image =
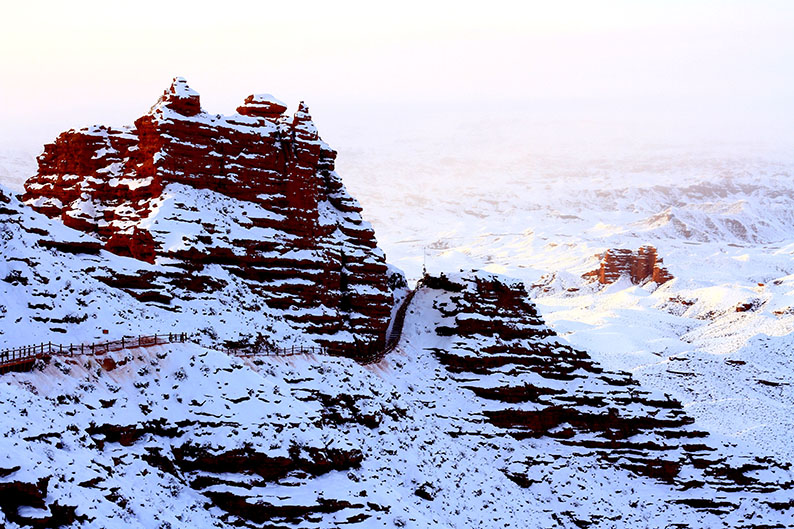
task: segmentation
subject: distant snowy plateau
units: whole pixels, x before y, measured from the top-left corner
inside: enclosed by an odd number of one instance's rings
[[[404,271],[411,288],[426,269],[430,276],[412,299],[398,348],[376,365],[322,355],[240,358],[191,343],[112,352],[106,360],[56,358],[31,372],[0,375],[0,527],[179,528],[183,527],[636,528],[794,527],[794,159],[768,151],[647,147],[629,156],[564,152],[553,155],[469,134],[472,144],[411,139],[394,145],[349,146],[338,140],[337,170],[373,228],[388,263]],[[611,248],[635,249],[653,244],[673,279],[663,284],[632,284],[627,277],[607,286],[582,277],[600,266],[600,254]],[[144,304],[116,291],[99,318],[129,334],[145,334],[175,325],[182,316],[139,308]],[[38,339],[36,321],[21,329],[29,307],[49,300],[0,300],[0,349]],[[8,149],[0,152],[0,189],[10,196],[37,170],[32,154]],[[200,297],[182,306],[197,318],[222,318],[214,332],[250,325],[255,311],[238,314],[221,300],[205,309]],[[39,272],[55,277],[91,264],[70,255],[62,262],[41,262]],[[31,211],[34,230],[76,232]],[[13,231],[15,251],[34,246],[39,232]],[[299,344],[301,340],[268,321],[277,341]],[[208,201],[195,215],[240,211]],[[134,275],[126,257],[107,255],[111,267]],[[105,286],[92,279],[83,298],[99,300]],[[15,269],[3,255],[0,264],[2,277]],[[198,199],[185,193],[173,202]]]
[[[794,425],[794,164],[790,156],[718,150],[704,154],[678,148],[657,149],[645,154],[613,158],[562,156],[548,158],[500,154],[501,162],[490,167],[472,150],[448,157],[437,175],[425,173],[412,183],[409,170],[390,171],[391,159],[359,169],[342,164],[352,192],[360,199],[390,262],[418,279],[424,264],[430,273],[478,268],[523,280],[545,320],[572,345],[585,349],[606,366],[630,371],[642,384],[674,395],[704,427],[746,441],[757,448],[794,461],[794,445],[790,433]],[[610,248],[635,249],[646,244],[654,245],[674,279],[657,288],[656,284],[632,285],[628,280],[605,286],[582,279],[583,274],[598,268],[598,255]]]

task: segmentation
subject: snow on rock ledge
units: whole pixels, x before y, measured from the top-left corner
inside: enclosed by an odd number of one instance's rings
[[[408,321],[408,328],[422,328],[423,338],[414,340],[433,355],[460,388],[471,393],[467,398],[472,422],[480,419],[497,430],[469,426],[455,433],[459,438],[482,438],[496,454],[496,447],[511,447],[490,464],[540,502],[553,519],[536,523],[540,527],[784,527],[776,522],[792,518],[794,477],[790,464],[752,451],[698,428],[679,401],[640,386],[630,373],[605,369],[583,351],[569,346],[547,326],[528,297],[523,284],[483,272],[424,278],[414,300],[422,309],[422,322]],[[511,501],[519,502],[520,494],[511,493]]]
[[[627,373],[604,369],[585,352],[568,346],[543,323],[521,284],[485,273],[426,278],[413,298],[398,349],[376,366],[364,366],[345,358],[302,356],[239,359],[192,344],[173,344],[93,356],[57,357],[31,372],[7,374],[0,390],[0,484],[22,495],[15,505],[0,505],[0,525],[15,529],[31,524],[14,516],[35,514],[70,527],[294,527],[324,529],[331,527],[482,528],[528,527],[613,529],[642,527],[733,528],[786,527],[794,512],[792,469],[769,458],[747,455],[742,448],[699,429],[678,402],[642,387]]]

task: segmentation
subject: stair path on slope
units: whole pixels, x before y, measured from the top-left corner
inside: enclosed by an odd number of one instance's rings
[[[94,354],[140,347],[147,347],[171,343],[183,343],[189,341],[187,333],[171,333],[167,334],[143,335],[130,338],[125,337],[119,340],[84,344],[71,344],[67,346],[50,342],[0,350],[0,374],[11,372],[30,371],[36,360],[51,356],[73,356],[77,354]],[[387,336],[385,348],[373,353],[366,353],[356,358],[359,363],[366,364],[379,362],[387,354],[395,349],[401,337],[406,311],[416,291],[412,290],[403,301],[396,313]],[[269,356],[289,356],[301,354],[318,354],[338,356],[326,348],[322,347],[295,346],[286,348],[268,348],[255,351],[246,351],[227,348],[217,349],[222,352],[240,357]]]
[[[409,306],[417,290],[411,290],[404,300],[396,313],[387,337],[386,343],[386,347],[384,354],[388,353],[396,347],[401,337],[403,329],[405,317]]]

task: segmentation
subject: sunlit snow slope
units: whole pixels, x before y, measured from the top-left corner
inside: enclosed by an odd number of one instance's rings
[[[792,471],[772,458],[755,456],[747,446],[702,431],[674,399],[641,387],[627,373],[603,368],[586,353],[559,341],[538,316],[521,285],[484,273],[428,279],[412,301],[399,349],[379,364],[364,367],[350,360],[314,356],[241,360],[187,343],[89,357],[57,358],[33,372],[3,375],[0,404],[4,417],[0,447],[0,518],[6,526],[155,527],[516,527],[785,527],[792,514]]]
[[[571,343],[589,351],[608,366],[629,370],[645,384],[675,395],[700,422],[712,429],[742,439],[794,462],[794,447],[788,438],[794,423],[794,371],[791,366],[790,333],[794,330],[792,276],[794,272],[794,151],[757,146],[649,143],[630,137],[612,138],[610,131],[593,128],[587,140],[567,139],[553,126],[544,138],[545,125],[517,117],[484,121],[461,115],[446,120],[430,133],[420,128],[404,131],[397,141],[356,149],[339,161],[352,191],[359,197],[391,262],[405,270],[409,278],[419,279],[424,264],[430,272],[484,269],[522,279],[531,290],[545,319]],[[675,279],[655,291],[655,285],[637,286],[624,282],[605,287],[588,283],[580,276],[599,267],[597,255],[610,248],[636,249],[646,243],[655,246]]]
[[[355,520],[367,526],[380,526],[523,527],[580,526],[583,520],[608,528],[618,512],[632,527],[674,524],[695,527],[791,526],[791,498],[779,491],[790,487],[787,467],[794,461],[790,432],[794,424],[794,371],[792,363],[794,320],[794,162],[789,154],[745,148],[700,149],[626,143],[625,152],[602,148],[597,140],[563,150],[547,150],[542,135],[498,134],[499,126],[444,121],[447,137],[414,125],[390,145],[352,145],[334,141],[341,153],[338,165],[349,189],[360,201],[390,261],[417,281],[424,265],[434,274],[477,268],[506,274],[523,282],[538,309],[566,347],[585,353],[591,365],[634,380],[642,397],[658,403],[673,398],[683,431],[702,437],[711,459],[727,458],[718,471],[706,470],[680,441],[668,453],[657,429],[638,434],[665,454],[649,466],[656,474],[637,474],[637,458],[651,452],[604,458],[589,438],[607,435],[598,429],[566,431],[564,424],[540,429],[542,436],[522,435],[505,411],[513,407],[527,411],[558,398],[556,390],[584,399],[609,397],[598,405],[608,410],[617,398],[642,417],[648,410],[586,376],[582,381],[537,385],[524,367],[455,365],[456,357],[491,347],[489,336],[469,337],[463,347],[435,330],[459,303],[437,289],[418,294],[408,318],[400,355],[390,357],[375,375],[343,360],[297,360],[288,368],[280,364],[262,375],[263,366],[247,366],[294,395],[320,384],[327,391],[390,395],[381,422],[344,431],[324,430],[323,442],[361,450],[363,472],[332,469],[318,476],[302,467],[289,467],[302,480],[297,488],[241,487],[259,502],[312,508],[287,511],[308,526]],[[599,266],[597,255],[610,248],[634,248],[654,244],[674,279],[661,286],[620,281],[604,287],[581,277]],[[194,507],[206,500],[205,492],[242,493],[224,477],[175,495]],[[13,376],[21,391],[38,392],[47,379],[38,373]],[[248,324],[219,303],[220,321],[231,330]],[[228,360],[197,349],[184,354],[209,359],[209,373]],[[367,495],[385,490],[392,501],[355,499],[362,492],[352,483],[365,483]],[[128,306],[111,304],[119,323],[137,319]],[[140,506],[128,520],[163,515],[161,509]],[[133,353],[130,366],[153,361],[164,371],[163,360]],[[330,369],[338,378],[320,383],[314,370]],[[328,508],[317,497],[320,489],[336,491]],[[111,398],[99,372],[94,383],[105,401]],[[319,398],[315,406],[339,412],[336,401]],[[201,524],[207,514],[193,509],[188,519]],[[61,393],[78,382],[70,379],[47,395]],[[289,414],[324,414],[294,405]],[[305,433],[300,418],[273,435],[295,428]],[[73,409],[75,421],[88,419],[88,411]],[[51,290],[61,296],[72,295],[57,282]],[[276,441],[271,449],[283,455],[285,442]],[[236,416],[237,404],[228,401],[228,417]],[[59,263],[46,263],[52,274],[63,269]],[[362,418],[359,404],[342,401]],[[553,390],[533,394],[526,385]],[[20,474],[31,483],[41,474]],[[198,299],[193,313],[203,319]],[[285,331],[278,339],[297,340]],[[305,488],[317,478],[329,481]],[[20,313],[42,311],[21,306]]]

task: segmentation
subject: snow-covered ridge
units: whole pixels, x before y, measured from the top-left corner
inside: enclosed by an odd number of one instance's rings
[[[752,157],[703,158],[683,152],[633,160],[600,160],[569,167],[564,157],[545,167],[541,158],[509,145],[517,163],[509,168],[500,156],[472,161],[429,144],[406,144],[390,158],[362,164],[362,154],[342,172],[361,202],[347,195],[343,209],[357,213],[363,204],[389,257],[417,279],[424,260],[432,272],[479,268],[506,273],[529,286],[538,310],[559,335],[555,355],[571,360],[570,351],[586,352],[590,364],[634,379],[631,391],[653,401],[666,402],[665,392],[683,406],[684,433],[704,433],[715,457],[727,459],[716,467],[735,476],[745,463],[764,467],[741,473],[763,483],[784,483],[780,469],[794,461],[790,436],[794,406],[791,333],[794,329],[791,165]],[[489,337],[469,337],[460,349],[453,336],[436,337],[434,327],[455,328],[447,313],[463,303],[444,299],[438,313],[422,307],[447,295],[422,291],[405,326],[413,332],[401,346],[406,358],[391,357],[383,367],[403,398],[399,406],[412,418],[406,438],[394,445],[375,432],[377,445],[356,441],[364,459],[382,447],[400,455],[381,455],[379,473],[394,470],[380,481],[366,481],[368,495],[382,487],[395,497],[394,518],[358,506],[309,523],[322,527],[364,514],[361,526],[498,527],[529,520],[545,527],[573,527],[587,519],[604,527],[623,524],[654,527],[674,522],[696,527],[742,527],[753,523],[790,526],[790,497],[743,483],[730,494],[716,486],[717,475],[706,475],[705,484],[682,492],[654,478],[638,476],[637,459],[647,464],[645,471],[703,481],[704,476],[686,462],[688,440],[675,445],[655,461],[646,459],[652,451],[614,457],[584,446],[605,433],[575,431],[576,446],[567,446],[565,425],[514,443],[507,438],[527,434],[510,421],[541,409],[523,383],[554,391],[540,399],[599,397],[609,406],[633,402],[631,392],[609,394],[611,382],[582,379],[584,368],[570,381],[551,382],[508,366],[476,373],[451,373],[450,363],[494,345]],[[261,333],[281,343],[310,343],[302,329],[279,321],[283,313],[320,320],[333,315],[324,307],[293,307],[274,312],[255,301],[265,290],[252,292],[227,263],[205,263],[201,272],[186,270],[189,288],[173,291],[147,265],[100,251],[102,241],[45,220],[12,200],[0,207],[17,211],[26,228],[2,218],[0,232],[16,241],[0,248],[13,256],[3,264],[0,327],[8,344],[21,337],[21,324],[36,342],[53,333],[62,342],[61,329],[89,341],[104,328],[123,333],[196,321],[189,330],[211,341]],[[248,205],[277,195],[261,193],[255,201],[230,202],[229,195],[175,181],[164,187],[164,198],[140,224],[174,252],[212,249],[217,241],[235,258],[248,254],[235,244],[246,231],[270,238],[289,213]],[[609,248],[637,248],[648,243],[656,246],[675,279],[661,286],[652,282],[635,285],[624,278],[606,287],[581,277],[599,266],[599,255]],[[249,129],[274,108],[263,102],[262,115],[183,118],[169,112],[169,125],[184,120],[204,128],[226,120],[240,131]],[[274,384],[290,385],[320,362],[333,366],[337,360],[308,359],[287,373],[276,371]],[[319,204],[319,224],[332,230],[335,241],[345,240],[330,200]],[[355,366],[327,384],[346,389],[349,378],[362,392],[381,387],[359,380]],[[108,208],[97,226],[106,227],[137,211],[127,205]],[[280,255],[290,265],[323,256],[314,249],[293,248]],[[273,289],[311,287],[316,277],[269,279]],[[155,179],[111,178],[109,188],[147,189]],[[224,181],[239,184],[240,168],[257,156],[247,152],[234,159]],[[98,317],[75,323],[67,310],[86,303]],[[656,410],[634,401],[621,417],[642,418]],[[97,216],[92,201],[81,201],[67,216]],[[474,326],[495,318],[476,312],[459,317],[462,324]],[[266,502],[308,490],[285,483]],[[322,506],[316,494],[326,484],[311,489],[301,506]],[[722,514],[703,512],[702,496],[712,496]],[[599,412],[599,407],[577,405],[572,420]],[[163,136],[186,150],[200,145],[168,133]],[[537,329],[535,324],[511,320],[508,331]],[[207,210],[209,216],[235,219],[213,226],[201,220]],[[82,281],[96,292],[77,296],[72,286]],[[250,483],[237,486],[207,492],[240,494]],[[654,443],[661,439],[653,428],[637,438]],[[363,222],[344,224],[348,233],[371,228]],[[116,174],[120,163],[114,160],[98,174]],[[70,255],[61,250],[70,246],[97,254]],[[206,154],[220,160],[226,140]],[[136,510],[151,526],[156,511]],[[62,181],[71,186],[85,177],[70,173]],[[436,433],[449,427],[458,435],[449,440]],[[37,242],[43,238],[67,244],[59,248]],[[363,256],[374,250],[356,247],[350,255]],[[479,144],[462,150],[483,157]],[[163,150],[151,155],[158,162],[169,159]],[[86,419],[94,410],[68,410]],[[493,395],[531,401],[505,403]],[[99,160],[111,152],[102,147],[93,154]],[[356,286],[361,295],[374,293],[369,287]],[[267,259],[278,252],[256,248]],[[167,271],[176,273],[176,260],[167,262]],[[253,503],[263,499],[262,490],[255,489]],[[48,230],[52,237],[25,230]],[[287,130],[265,124],[261,130]],[[59,210],[66,202],[50,198]],[[520,502],[506,507],[503,497]],[[46,454],[46,439],[36,453]],[[84,178],[92,186],[102,179]]]
[[[269,333],[276,339],[286,333],[348,355],[366,355],[383,348],[392,302],[383,250],[379,249],[371,226],[362,219],[360,206],[349,194],[334,168],[335,152],[320,139],[307,106],[302,101],[293,117],[285,115],[286,107],[272,97],[249,96],[234,116],[211,115],[201,108],[200,96],[178,77],[149,111],[131,126],[120,129],[98,126],[64,132],[38,156],[38,172],[26,181],[23,201],[36,211],[98,239],[109,252],[141,261],[137,266],[129,260],[119,272],[107,270],[99,280],[125,291],[140,302],[180,313],[183,303],[213,307],[223,297],[250,320],[262,314],[262,324],[231,327],[218,334],[217,322],[204,327],[206,339],[237,340],[241,334],[253,335],[274,325],[266,317],[271,316],[290,331]]]
[[[630,375],[603,368],[586,354],[559,341],[538,316],[519,283],[480,273],[429,278],[413,298],[398,349],[377,365],[365,367],[346,359],[308,357],[238,359],[190,344],[116,352],[105,356],[59,359],[32,372],[4,375],[0,408],[6,413],[0,467],[8,474],[0,480],[7,490],[27,490],[19,512],[0,506],[8,528],[24,527],[29,519],[53,519],[73,527],[138,527],[295,525],[302,527],[527,527],[627,527],[684,524],[691,528],[762,527],[791,516],[791,471],[699,429],[675,401],[637,385]]]
[[[400,151],[416,153],[401,167],[398,153],[358,151],[352,163],[345,157],[346,180],[363,204],[391,261],[404,270],[410,279],[418,280],[424,263],[432,273],[480,268],[522,279],[527,286],[545,284],[532,292],[545,319],[571,344],[587,351],[605,365],[631,372],[645,385],[673,395],[707,428],[745,441],[761,453],[773,452],[786,461],[794,461],[789,433],[794,425],[794,379],[788,351],[792,329],[790,276],[794,274],[792,236],[794,232],[794,167],[789,146],[782,155],[745,147],[709,151],[697,145],[637,150],[630,144],[616,156],[580,152],[577,148],[555,157],[525,140],[522,130],[509,137],[492,136],[489,129],[479,125],[479,136],[449,135],[447,151],[439,147],[445,140],[423,136],[400,144]],[[659,288],[654,283],[636,286],[625,280],[604,288],[581,277],[599,267],[601,255],[610,248],[634,249],[651,244],[675,279]],[[515,124],[532,130],[540,125],[526,119]]]

